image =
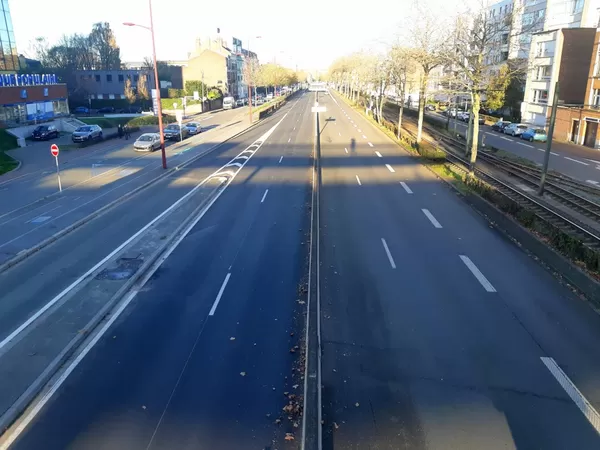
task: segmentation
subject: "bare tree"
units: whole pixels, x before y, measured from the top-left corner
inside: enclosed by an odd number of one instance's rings
[[[434,69],[442,65],[448,60],[447,29],[439,18],[435,18],[426,11],[422,11],[421,17],[415,23],[412,35],[412,59],[420,66],[419,103],[417,133],[417,144],[421,142],[424,113],[429,77]]]
[[[390,83],[394,85],[396,91],[396,95],[400,98],[399,105],[398,126],[397,137],[400,139],[404,106],[404,101],[407,91],[411,86],[417,74],[417,68],[411,54],[411,50],[405,47],[398,45],[394,45],[390,51]]]

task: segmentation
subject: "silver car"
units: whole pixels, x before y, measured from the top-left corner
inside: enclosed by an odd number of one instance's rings
[[[504,134],[512,135],[513,137],[515,136],[519,136],[528,129],[528,125],[521,124],[511,123],[503,129]]]
[[[157,133],[144,133],[135,141],[134,146],[135,151],[147,151],[151,152],[160,148],[160,135]]]
[[[190,135],[195,135],[202,132],[201,126],[200,123],[196,122],[189,122],[183,125],[188,131]]]
[[[87,125],[77,128],[72,134],[72,142],[79,142],[90,141],[94,139],[102,139],[103,135],[101,127],[97,125]]]

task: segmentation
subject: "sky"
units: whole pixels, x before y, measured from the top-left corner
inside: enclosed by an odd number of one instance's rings
[[[392,43],[406,38],[406,24],[414,2],[429,2],[432,9],[439,9],[452,2],[445,0],[316,0],[293,1],[255,0],[228,0],[219,4],[195,0],[152,0],[157,54],[158,60],[184,60],[193,48],[196,39],[216,34],[218,27],[228,42],[233,37],[241,39],[244,47],[256,52],[261,62],[275,62],[289,67],[307,70],[325,70],[335,58],[359,50],[382,51]],[[140,61],[151,54],[150,32],[141,28],[122,26],[123,21],[149,25],[148,0],[103,0],[87,7],[87,3],[80,0],[52,0],[50,8],[45,0],[9,0],[18,51],[29,56],[33,38],[44,36],[52,44],[64,34],[89,33],[94,22],[109,21],[120,47],[122,61]],[[43,14],[31,14],[32,10],[43,11]]]

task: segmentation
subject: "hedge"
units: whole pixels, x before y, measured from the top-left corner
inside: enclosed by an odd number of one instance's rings
[[[137,127],[154,125],[158,125],[158,118],[153,115],[143,115],[145,116],[140,116],[133,119],[126,123],[130,127]],[[168,115],[163,115],[163,123],[172,123],[176,122],[175,117]]]

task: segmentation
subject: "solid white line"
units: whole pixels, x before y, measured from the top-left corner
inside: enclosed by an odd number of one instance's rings
[[[437,221],[437,220],[431,213],[428,209],[422,209],[422,211],[425,215],[428,218],[435,228],[442,228],[441,224]]]
[[[291,139],[290,137],[288,140],[288,143],[290,143]]]
[[[356,177],[356,178],[358,185],[362,185],[359,177],[358,176],[357,174]]]
[[[279,161],[279,165],[282,161],[283,159],[283,156],[281,156]]]
[[[482,285],[487,292],[496,292],[496,290],[493,286],[475,265],[467,256],[463,255],[459,255],[462,261]]]
[[[365,139],[366,139],[368,138],[364,135],[361,136]]]
[[[386,166],[390,172],[394,173],[396,171],[388,164],[386,164]]]
[[[213,316],[219,303],[231,275],[231,273],[228,273],[225,278],[219,291],[215,301],[213,304],[209,313],[209,316]]]
[[[401,181],[400,183],[404,189],[408,194],[412,194],[413,192],[410,188],[405,182]]]
[[[572,158],[568,157],[564,157],[564,159],[565,159],[584,165],[589,166],[589,164]]]
[[[534,146],[532,145],[520,142],[517,142],[518,145],[520,145],[531,148],[534,148]]]
[[[48,310],[84,280],[91,275],[125,247],[157,222],[176,208],[205,184],[210,179],[226,166],[223,166],[207,177],[179,199],[116,248],[104,258],[64,289],[1,341],[0,342],[0,354],[2,353],[2,349],[8,345],[11,341],[27,328]],[[285,118],[287,114],[262,136],[253,143],[250,147],[257,146],[256,142],[260,142],[256,150],[257,151]],[[224,189],[211,201],[211,205],[219,198]],[[229,180],[230,184],[237,172]],[[231,161],[238,157],[236,155]],[[243,163],[245,165],[248,160]]]
[[[368,142],[368,145],[371,147],[373,147],[373,144],[370,142]]]
[[[375,150],[375,154],[379,157],[381,158],[382,156],[380,152],[376,151]]]
[[[263,196],[261,200],[261,203],[263,203],[267,195],[269,190],[267,189],[266,189]]]
[[[600,415],[578,389],[575,385],[558,365],[554,359],[550,357],[541,357],[542,361],[561,386],[581,411],[597,432],[600,433]]]
[[[386,253],[391,266],[394,269],[396,269],[396,266],[393,258],[386,242],[384,238],[381,238],[382,243],[385,251]]]

